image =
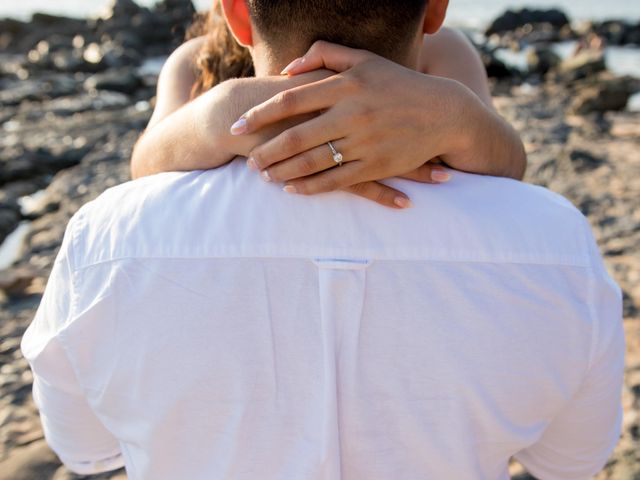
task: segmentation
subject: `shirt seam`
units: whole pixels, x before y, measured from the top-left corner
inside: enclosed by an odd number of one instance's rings
[[[586,262],[571,261],[554,258],[534,260],[523,258],[483,258],[470,256],[463,258],[444,258],[440,256],[407,256],[400,257],[384,256],[372,258],[369,261],[383,262],[387,261],[394,262],[414,262],[418,261],[440,263],[468,263],[491,264],[534,265],[545,266],[561,266],[591,269],[590,265]],[[117,256],[107,259],[90,262],[84,265],[76,267],[77,272],[90,268],[106,264],[128,260],[138,260],[142,259],[153,260],[188,260],[223,259],[306,259],[313,263],[318,255],[269,255],[243,254],[227,255],[211,253],[212,254],[174,255],[131,255]]]

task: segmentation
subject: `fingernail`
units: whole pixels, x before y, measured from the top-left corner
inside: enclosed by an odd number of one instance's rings
[[[293,194],[297,193],[297,189],[292,185],[286,185],[285,187],[284,185],[283,191],[285,191],[287,193]]]
[[[260,174],[262,177],[266,182],[270,182],[272,180],[267,170],[263,170]]]
[[[437,170],[433,169],[431,173],[431,179],[435,182],[440,183],[444,183],[450,180],[451,179],[451,175],[445,171],[443,170]]]
[[[289,71],[298,66],[302,63],[304,62],[304,57],[299,57],[294,60],[290,63],[281,71],[281,75],[285,75],[289,73]]]
[[[247,165],[250,169],[255,170],[259,169],[258,168],[257,164],[254,158],[252,157],[248,157],[247,160]]]
[[[413,206],[411,201],[407,198],[399,196],[398,196],[394,198],[394,204],[399,207],[403,209],[410,208]]]
[[[236,121],[231,127],[229,132],[233,135],[239,135],[247,132],[247,123],[246,118],[242,117]]]

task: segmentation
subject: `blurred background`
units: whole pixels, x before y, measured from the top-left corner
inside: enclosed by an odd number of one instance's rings
[[[64,469],[45,443],[31,395],[31,374],[18,349],[21,336],[34,315],[69,217],[82,205],[110,187],[129,180],[128,164],[132,148],[152,113],[157,76],[166,57],[182,40],[196,10],[203,11],[210,7],[210,0],[140,0],[137,4],[130,0],[1,0],[0,5],[0,480],[81,479]],[[462,29],[477,46],[490,78],[497,108],[520,132],[528,152],[529,164],[526,181],[547,187],[569,198],[590,220],[610,272],[624,291],[624,326],[627,336],[627,372],[624,391],[624,433],[616,451],[598,479],[640,480],[640,2],[624,0],[451,0],[447,26]],[[511,473],[520,480],[531,478],[515,463]],[[122,471],[92,478],[127,478]]]

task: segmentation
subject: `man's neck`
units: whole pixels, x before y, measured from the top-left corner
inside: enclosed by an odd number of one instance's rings
[[[270,49],[261,43],[251,48],[251,53],[253,60],[255,73],[256,77],[261,77],[279,75],[284,68],[292,61],[296,58],[305,54],[307,50],[289,52],[285,55],[277,55]],[[420,48],[412,49],[407,58],[397,62],[405,67],[417,70]]]
[[[253,47],[251,52],[253,60],[255,73],[256,77],[261,77],[277,75],[285,68],[287,64],[298,56],[302,55],[306,52],[302,52],[297,55],[295,51],[286,55],[275,55],[273,51],[262,44],[260,44]]]

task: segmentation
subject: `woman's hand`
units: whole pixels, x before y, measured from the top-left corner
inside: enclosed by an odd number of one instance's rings
[[[423,181],[438,183],[449,180],[449,173],[442,167],[425,162],[464,147],[465,132],[461,120],[465,112],[460,91],[466,89],[457,82],[418,73],[366,51],[352,49],[318,41],[303,58],[286,68],[284,73],[295,74],[319,68],[327,68],[341,73],[314,83],[288,90],[249,110],[234,126],[231,133],[240,134],[253,132],[282,119],[309,112],[323,112],[316,117],[289,129],[251,151],[249,163],[260,170],[266,180],[287,182],[286,191],[309,194],[339,189],[373,180],[405,175],[411,172]],[[328,145],[329,140],[342,155],[343,165],[337,168]]]

